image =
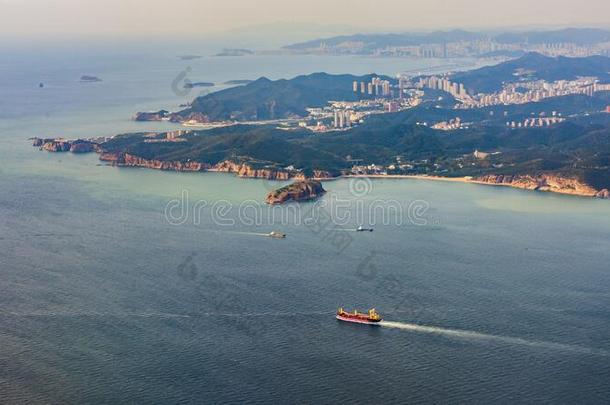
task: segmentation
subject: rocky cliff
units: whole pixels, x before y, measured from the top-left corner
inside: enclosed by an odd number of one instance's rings
[[[211,166],[204,163],[191,161],[187,162],[171,161],[151,160],[125,153],[102,153],[100,156],[100,160],[113,163],[113,165],[127,167],[141,167],[162,170],[170,170],[184,172],[193,172],[204,171],[211,168]]]
[[[246,163],[238,163],[231,161],[223,161],[214,166],[213,170],[220,172],[236,173],[239,177],[258,178],[263,178],[271,180],[288,180],[292,178],[304,178],[301,173],[295,171],[291,171],[283,169],[271,168],[255,168]]]
[[[266,203],[274,205],[277,204],[282,204],[291,201],[306,201],[318,198],[326,192],[319,181],[313,180],[301,180],[269,193],[266,198]]]
[[[170,113],[166,110],[158,110],[160,111],[152,112],[137,112],[133,119],[136,121],[161,121],[164,119],[169,118]]]
[[[603,198],[609,198],[610,192],[606,189],[598,190],[576,178],[568,178],[555,175],[545,174],[541,174],[537,176],[527,175],[487,175],[474,178],[471,180],[476,183],[502,185],[524,189],[551,192],[583,196]]]
[[[42,148],[44,150],[51,152],[62,152],[83,153],[88,153],[96,151],[98,146],[96,143],[90,141],[84,140],[51,139],[33,138],[33,146]]]
[[[146,159],[126,153],[100,153],[100,160],[111,163],[116,166],[133,167],[142,167],[160,170],[171,170],[184,172],[203,171],[209,171],[233,173],[240,177],[247,178],[258,178],[281,181],[292,180],[305,180],[306,176],[301,171],[269,167],[256,168],[252,165],[247,163],[240,163],[228,160],[212,165],[206,163],[191,161],[187,162]],[[313,172],[314,179],[328,179],[334,177],[331,172],[317,170]]]

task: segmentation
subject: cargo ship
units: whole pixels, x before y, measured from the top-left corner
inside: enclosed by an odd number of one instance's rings
[[[343,308],[339,308],[336,315],[336,319],[341,321],[348,322],[364,324],[373,325],[379,325],[382,319],[380,315],[373,309],[369,310],[368,313],[360,313],[357,311],[352,312],[354,313],[344,311]]]

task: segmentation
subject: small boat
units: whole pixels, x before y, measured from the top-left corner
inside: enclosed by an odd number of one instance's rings
[[[268,237],[278,239],[284,239],[286,238],[286,234],[277,231],[273,231],[267,235]]]
[[[360,226],[355,230],[358,232],[373,232],[373,229],[371,228],[365,228],[361,226]]]
[[[342,309],[344,308],[339,308],[336,315],[336,319],[341,321],[348,322],[364,324],[373,325],[378,325],[382,320],[381,316],[377,313],[375,309],[369,310],[367,314],[363,313],[359,313],[357,310],[352,313],[346,312]]]

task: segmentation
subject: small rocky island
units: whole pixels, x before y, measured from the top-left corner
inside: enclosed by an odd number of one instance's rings
[[[276,190],[268,194],[265,202],[272,205],[281,204],[292,201],[298,202],[299,201],[306,201],[318,198],[326,193],[320,181],[312,180],[301,180]]]

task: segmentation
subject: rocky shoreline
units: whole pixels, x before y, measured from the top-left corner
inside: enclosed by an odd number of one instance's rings
[[[218,172],[233,173],[242,178],[262,179],[283,181],[294,180],[298,182],[313,180],[331,180],[340,178],[361,177],[389,179],[415,179],[470,183],[474,184],[503,186],[528,190],[557,193],[584,197],[610,199],[610,192],[607,188],[599,190],[575,178],[564,177],[555,174],[523,175],[505,175],[491,174],[475,177],[447,177],[420,175],[353,175],[346,173],[337,174],[322,170],[315,170],[311,176],[307,176],[301,171],[284,168],[254,167],[246,162],[238,162],[226,160],[213,165],[206,163],[191,161],[184,162],[178,161],[167,161],[146,159],[123,152],[117,153],[104,152],[96,142],[89,140],[74,140],[33,138],[33,146],[51,152],[91,153],[95,152],[100,154],[100,160],[121,167],[139,167],[160,170],[184,172]]]
[[[550,192],[580,196],[601,198],[605,199],[610,198],[610,191],[607,189],[598,190],[583,182],[577,179],[545,174],[536,176],[526,175],[489,175],[473,178],[470,182],[481,184],[497,185],[536,191]]]
[[[548,174],[541,174],[537,176],[529,175],[495,175],[491,174],[477,177],[448,177],[421,175],[347,175],[341,177],[360,177],[386,179],[411,179],[433,181],[468,183],[482,185],[502,186],[534,191],[547,192],[584,197],[606,199],[610,199],[610,190],[606,189],[598,190],[583,182],[577,179]]]
[[[256,168],[246,163],[240,163],[228,160],[223,161],[214,165],[198,162],[163,161],[159,160],[151,160],[125,153],[109,153],[105,152],[100,154],[100,160],[116,166],[125,167],[139,167],[160,170],[168,170],[182,172],[216,172],[235,173],[238,177],[249,178],[254,178],[283,181],[292,180],[304,180],[308,178],[305,174],[300,171],[295,170],[271,168]],[[311,178],[320,180],[337,178],[331,173],[326,171],[316,170]]]

